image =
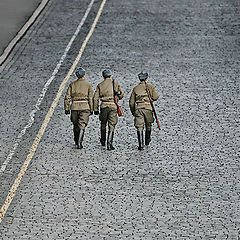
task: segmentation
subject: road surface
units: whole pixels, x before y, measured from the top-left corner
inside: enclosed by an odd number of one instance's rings
[[[240,206],[239,141],[240,137],[239,116],[239,75],[240,53],[239,37],[240,31],[239,2],[235,0],[201,0],[197,1],[183,0],[160,1],[156,0],[134,1],[107,0],[103,7],[104,1],[51,0],[0,68],[1,107],[0,200],[1,213],[0,236],[4,239],[166,239],[228,239],[237,240],[240,236]],[[125,114],[124,118],[119,118],[114,141],[117,150],[109,152],[99,146],[99,121],[97,116],[92,116],[86,131],[83,151],[74,148],[71,122],[63,110],[63,98],[68,84],[76,79],[72,71],[75,63],[87,70],[87,79],[92,85],[94,90],[102,79],[101,73],[104,68],[111,68],[114,76],[122,86],[125,96],[120,103]],[[150,73],[150,83],[155,85],[160,97],[155,106],[160,120],[161,130],[154,123],[151,145],[143,151],[138,152],[136,133],[128,104],[132,88],[138,83],[137,75],[142,69]],[[95,27],[93,24],[102,6],[103,8]],[[22,171],[27,163],[27,171]],[[84,51],[79,53],[85,44]],[[66,80],[66,85],[60,85]]]

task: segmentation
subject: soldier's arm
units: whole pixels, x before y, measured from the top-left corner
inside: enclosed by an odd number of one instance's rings
[[[130,94],[129,105],[130,109],[133,116],[135,113],[135,106],[136,96],[134,91],[132,91],[131,96]]]
[[[93,92],[92,87],[93,86],[89,85],[88,94],[88,103],[89,101],[90,112],[93,112]]]
[[[93,97],[93,111],[96,112],[94,111],[99,111],[98,108],[99,108],[99,104],[100,90],[98,85],[97,87]]]
[[[72,89],[71,85],[72,84],[70,84],[67,90],[64,100],[64,110],[70,110],[71,95],[71,87]]]
[[[118,98],[121,99],[124,97],[124,93],[121,88],[120,84],[118,84],[117,89],[118,94]]]
[[[151,90],[152,94],[151,93],[152,97],[152,100],[155,101],[159,98],[159,96],[157,92],[155,87],[153,85],[152,88],[152,92]]]

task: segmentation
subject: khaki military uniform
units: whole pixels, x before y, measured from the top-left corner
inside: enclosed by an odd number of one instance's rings
[[[154,120],[153,117],[152,109],[148,95],[146,89],[145,83],[146,82],[142,81],[134,88],[132,92],[130,97],[129,102],[130,109],[134,117],[134,126],[138,129],[136,130],[142,131],[144,128],[144,124],[147,130],[151,130],[152,124]],[[153,101],[156,101],[159,97],[154,86],[150,84],[147,84],[147,86],[151,95]]]
[[[93,106],[94,112],[99,111],[99,100],[101,100],[100,109],[100,113],[99,118],[101,122],[101,129],[106,129],[106,126],[108,122],[109,131],[113,132],[118,121],[116,104],[114,103],[113,84],[113,80],[109,77],[110,78],[105,78],[102,82],[98,84],[95,92],[93,98]],[[118,98],[121,99],[123,98],[124,94],[118,82],[114,80],[115,86],[115,91],[118,92]]]
[[[90,113],[93,112],[93,103],[92,101],[93,93],[91,85],[82,78],[79,78],[79,79],[71,83],[70,84],[67,90],[64,101],[64,109],[67,110],[71,110],[71,121],[73,122],[74,128],[74,132],[78,131],[80,129],[85,129],[88,123]]]

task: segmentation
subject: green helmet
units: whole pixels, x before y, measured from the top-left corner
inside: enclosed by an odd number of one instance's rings
[[[142,81],[146,80],[148,77],[149,76],[147,72],[143,72],[142,70],[142,72],[138,74],[139,80]]]
[[[82,78],[86,73],[86,71],[81,67],[80,67],[76,69],[75,72],[75,73],[78,78]]]
[[[111,70],[107,69],[106,69],[102,72],[102,76],[105,78],[112,76],[112,74]]]

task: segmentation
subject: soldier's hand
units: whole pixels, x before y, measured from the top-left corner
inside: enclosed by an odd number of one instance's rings
[[[90,112],[90,115],[93,115],[93,112]]]
[[[99,115],[99,111],[94,111],[95,116],[96,115]]]
[[[70,110],[65,110],[65,114],[67,115],[70,114]]]

